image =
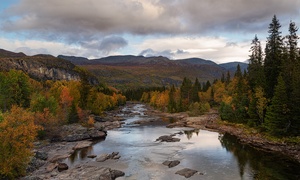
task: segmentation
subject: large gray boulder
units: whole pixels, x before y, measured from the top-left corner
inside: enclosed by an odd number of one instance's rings
[[[190,178],[192,176],[196,173],[198,172],[198,171],[187,168],[183,168],[185,169],[180,170],[175,173],[176,174],[183,176],[186,178]]]
[[[167,142],[179,142],[180,140],[181,139],[177,138],[172,137],[175,135],[163,135],[165,136],[161,136],[157,139],[156,140],[156,141]]]
[[[168,166],[170,168],[177,166],[179,163],[180,165],[180,161],[176,160],[172,161],[167,161],[163,162],[163,165]]]

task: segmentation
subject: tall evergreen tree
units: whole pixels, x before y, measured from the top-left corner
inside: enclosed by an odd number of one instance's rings
[[[173,84],[169,92],[169,97],[168,108],[168,112],[172,113],[177,111],[175,97],[174,99],[175,91],[176,91],[174,86]]]
[[[242,76],[242,74],[241,69],[239,63],[237,66],[237,69],[235,73],[234,77],[241,78]]]
[[[180,88],[181,98],[183,105],[182,103],[183,107],[183,110],[187,110],[187,109],[189,105],[192,101],[192,95],[191,97],[192,88],[192,84],[191,80],[185,77]]]
[[[291,125],[291,133],[295,135],[300,135],[300,130],[299,132],[300,126],[300,59],[296,62],[292,80],[292,97],[290,101],[292,102],[291,111],[292,122]]]
[[[263,61],[261,44],[258,38],[257,39],[257,35],[256,34],[254,38],[252,41],[250,51],[251,53],[249,61],[248,70],[248,76],[249,84],[253,92],[256,87],[264,87],[265,82],[265,78],[263,70]]]
[[[287,44],[289,55],[289,60],[291,63],[295,63],[296,62],[298,57],[299,57],[298,47],[297,46],[298,42],[297,42],[299,38],[297,34],[298,28],[295,23],[291,21],[289,27],[289,35],[287,37]]]
[[[286,36],[286,40],[285,42],[286,44],[284,54],[283,70],[283,75],[286,85],[288,96],[289,99],[292,99],[290,91],[291,93],[292,91],[292,78],[294,77],[293,74],[296,69],[295,70],[295,66],[297,59],[299,56],[297,44],[297,42],[299,38],[297,35],[298,28],[296,26],[294,22],[290,22],[289,29],[289,35]]]
[[[203,83],[203,86],[202,91],[205,92],[211,87],[211,85],[210,81],[205,82],[207,83]]]
[[[199,97],[198,92],[201,91],[201,85],[197,77],[195,80],[195,82],[192,88],[192,102],[198,102],[200,101]]]
[[[272,98],[274,91],[274,87],[277,83],[277,78],[281,70],[282,62],[281,62],[283,47],[283,42],[280,29],[281,27],[280,23],[275,14],[269,26],[269,32],[268,30],[269,36],[266,43],[265,54],[264,69],[266,80],[266,87],[265,85],[266,91],[265,90],[267,98]]]
[[[271,104],[267,109],[265,121],[265,125],[269,133],[279,136],[285,134],[290,126],[291,123],[288,115],[289,111],[288,106],[287,108],[288,101],[286,93],[286,87],[282,75],[280,75],[279,74],[277,86],[276,84],[275,89],[274,95],[271,101]]]
[[[222,73],[221,82],[224,83],[225,81],[225,75],[226,74]]]
[[[228,70],[227,73],[225,83],[227,86],[230,82],[231,78],[230,72]]]

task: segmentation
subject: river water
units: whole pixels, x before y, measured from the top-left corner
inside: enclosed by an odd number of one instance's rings
[[[100,165],[95,160],[87,158],[87,155],[94,154],[99,155],[105,153],[119,152],[121,158],[116,161],[111,160],[103,162],[101,166],[109,167],[125,172],[125,176],[117,179],[166,180],[178,180],[187,178],[175,174],[179,169],[188,168],[200,171],[189,179],[193,180],[204,179],[218,180],[226,179],[230,180],[267,179],[272,179],[293,180],[300,179],[300,164],[289,160],[281,156],[256,150],[248,146],[240,144],[235,137],[225,134],[221,134],[204,130],[196,130],[185,128],[174,128],[170,129],[165,127],[166,122],[162,120],[161,123],[157,123],[140,126],[132,125],[132,122],[145,119],[149,117],[144,114],[145,108],[142,104],[137,104],[131,107],[124,107],[124,111],[131,111],[135,115],[129,116],[124,113],[118,115],[126,118],[125,123],[122,128],[109,131],[105,140],[95,142],[93,146],[75,152],[66,162],[69,166],[73,166],[84,163],[92,165]],[[156,139],[163,135],[169,135],[177,133],[175,137],[180,138],[180,142],[157,142]],[[176,167],[170,168],[161,164],[167,160],[179,160],[180,164]]]

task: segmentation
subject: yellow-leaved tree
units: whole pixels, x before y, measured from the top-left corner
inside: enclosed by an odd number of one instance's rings
[[[1,115],[0,120],[0,179],[2,178],[7,179],[5,178],[13,179],[17,177],[25,175],[26,171],[26,167],[32,155],[33,142],[37,134],[39,127],[34,124],[34,118],[33,114],[20,107],[12,106],[11,110]]]

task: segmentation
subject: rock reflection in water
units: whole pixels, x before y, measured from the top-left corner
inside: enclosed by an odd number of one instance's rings
[[[198,136],[200,130],[198,129],[195,129],[191,130],[184,130],[184,134],[188,137],[186,138],[190,140],[193,136],[193,134],[197,134],[195,135]]]
[[[89,146],[91,147],[88,147],[81,149],[75,151],[69,158],[70,163],[72,164],[77,161],[81,161],[85,159],[87,156],[87,155],[91,154],[93,150],[93,146]]]

